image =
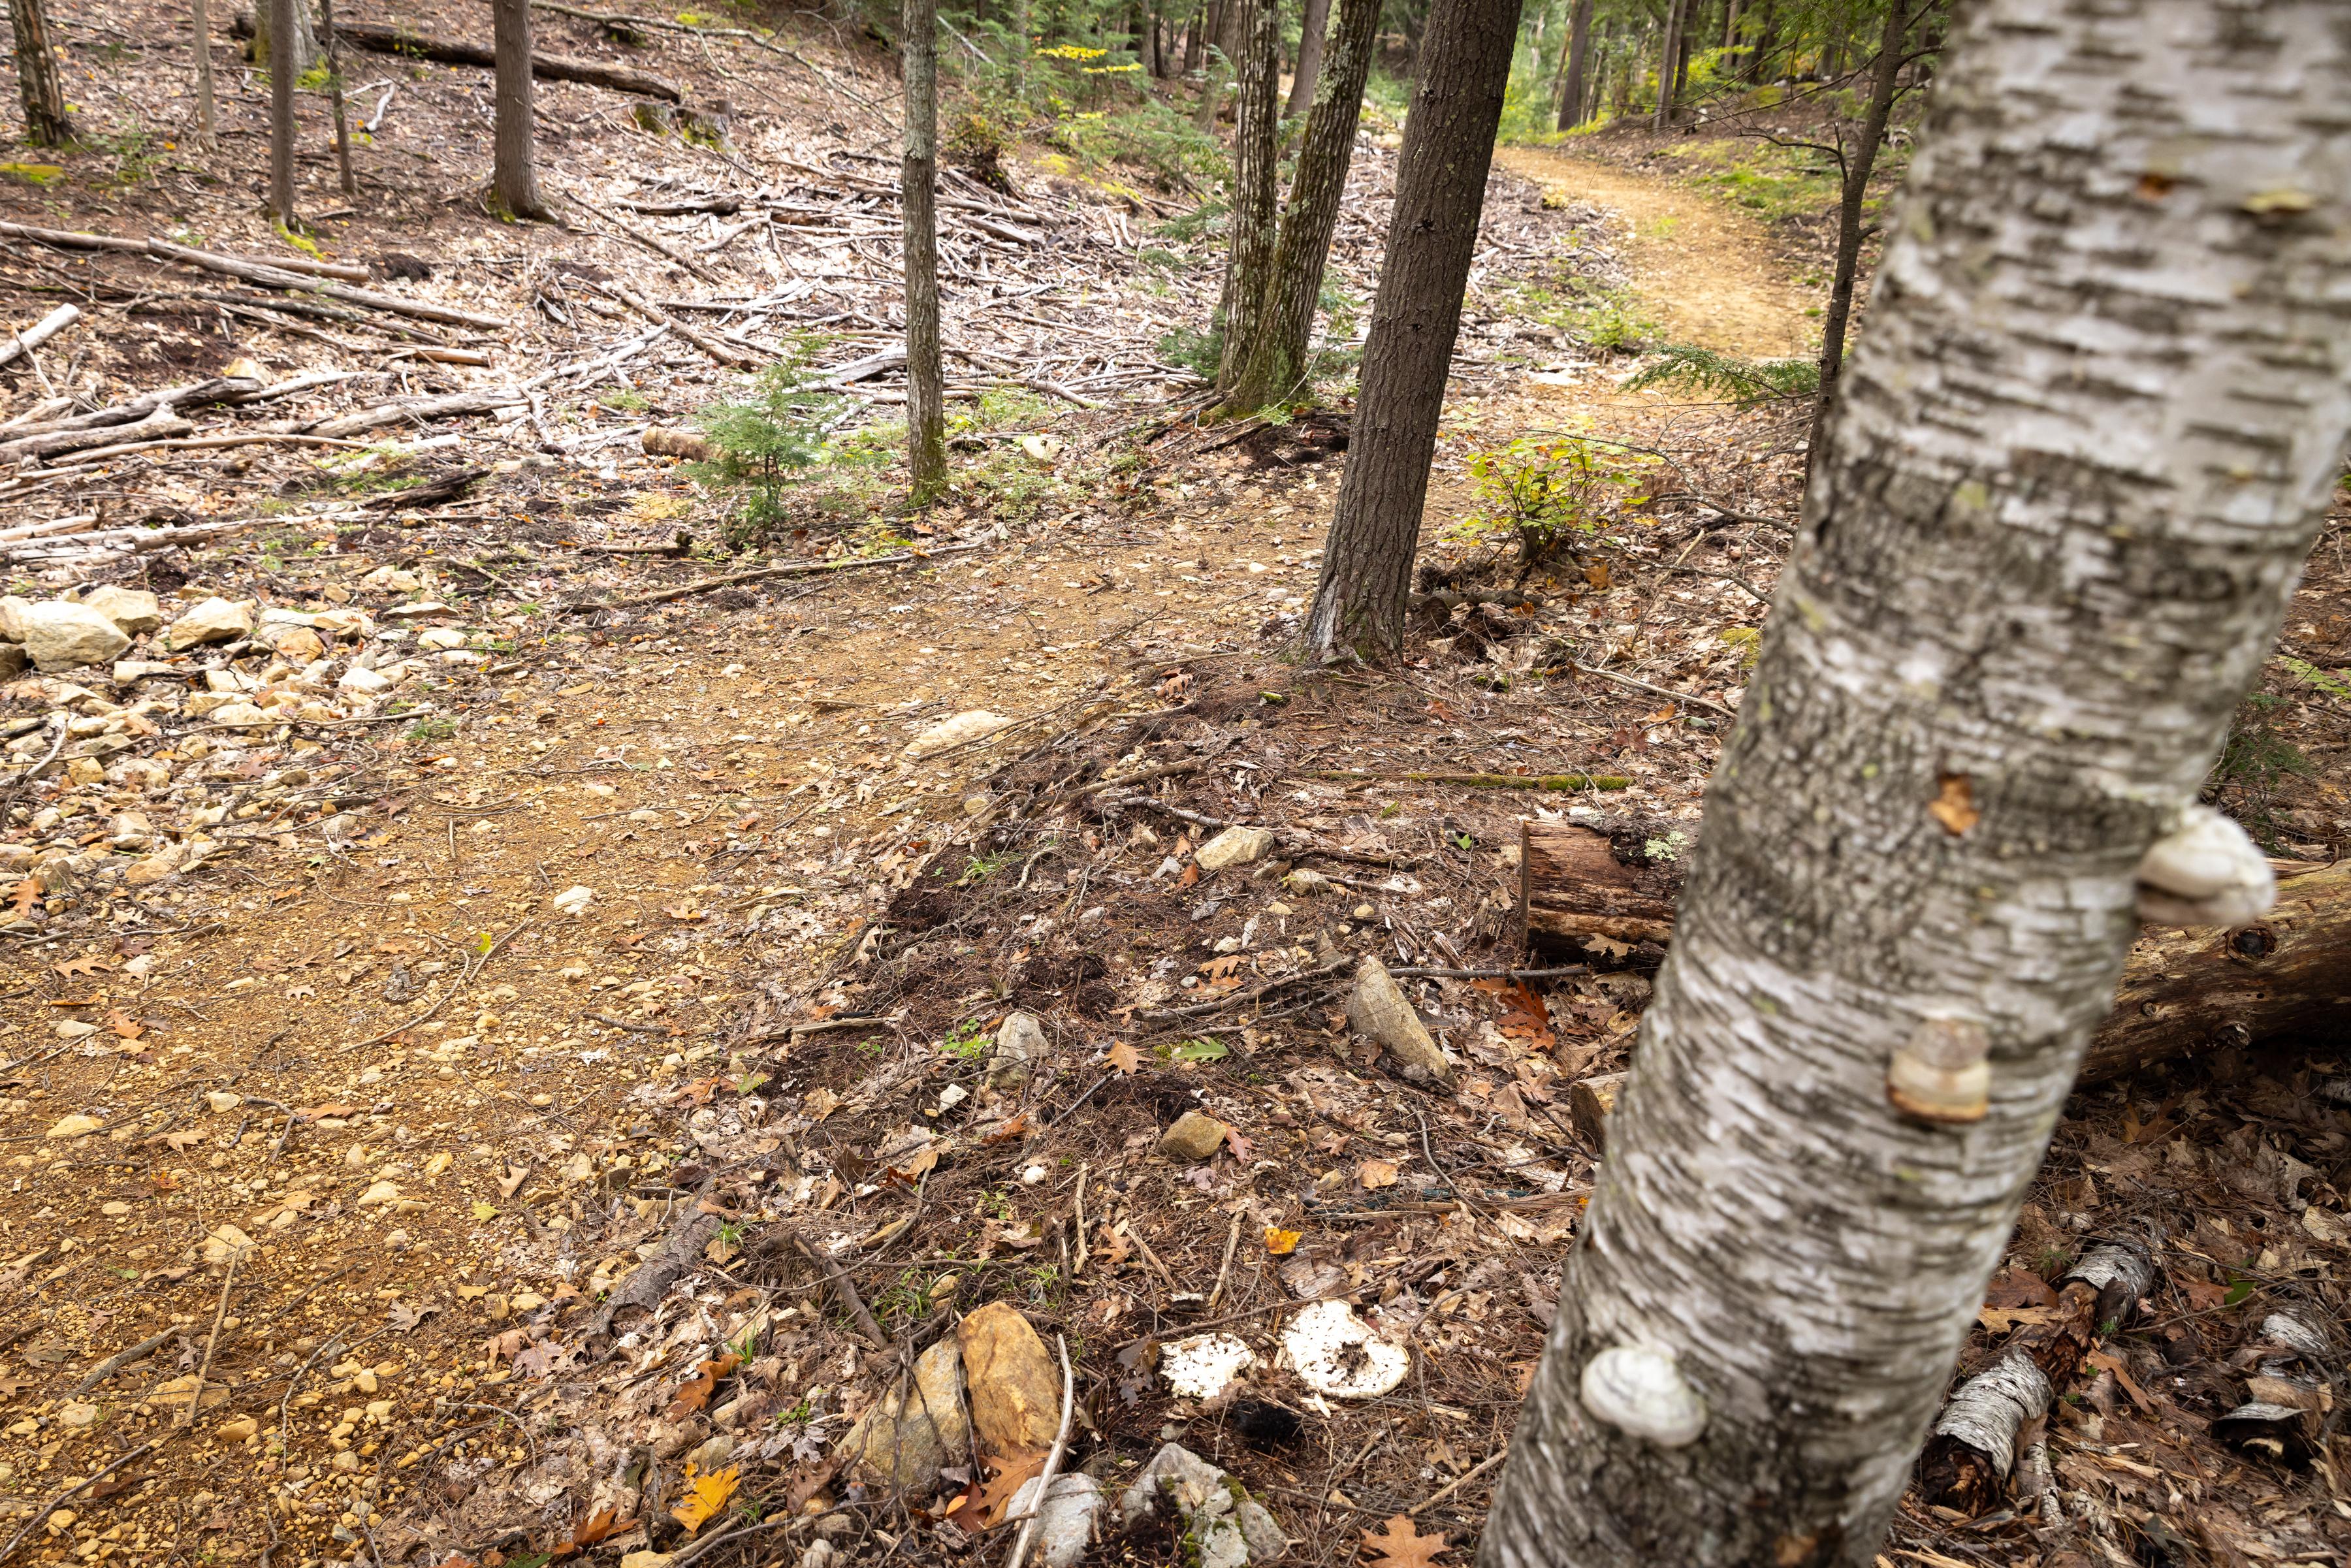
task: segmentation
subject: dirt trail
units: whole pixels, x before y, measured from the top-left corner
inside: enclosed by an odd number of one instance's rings
[[[1621,247],[1643,305],[1666,326],[1672,340],[1750,358],[1791,357],[1813,353],[1817,337],[1804,293],[1780,275],[1764,229],[1727,204],[1677,180],[1635,173],[1605,162],[1548,150],[1504,146],[1495,153],[1499,165],[1552,190],[1616,211],[1628,222]]]

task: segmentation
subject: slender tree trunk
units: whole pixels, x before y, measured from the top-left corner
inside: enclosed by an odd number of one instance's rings
[[[1230,0],[1247,30],[1240,42],[1233,199],[1228,222],[1228,248],[1217,315],[1222,332],[1218,382],[1229,392],[1257,343],[1277,237],[1277,184],[1276,149],[1279,51],[1279,10],[1276,0]]]
[[[1907,25],[1905,0],[1887,0],[1884,29],[1872,73],[1870,97],[1854,150],[1848,154],[1839,204],[1839,225],[1831,296],[1823,318],[1818,389],[1811,423],[1807,464],[1819,446],[1841,374],[1858,271],[1867,187],[1890,114]]]
[[[1307,110],[1315,100],[1315,89],[1324,57],[1326,35],[1330,25],[1330,0],[1302,0],[1301,36],[1292,82],[1283,110],[1284,119],[1293,118]]]
[[[194,74],[197,99],[199,145],[208,150],[217,147],[216,112],[211,54],[211,35],[206,0],[192,0],[192,22]]]
[[[510,219],[543,221],[552,217],[536,184],[534,114],[529,0],[491,0],[494,37],[494,156],[490,203],[495,211]]]
[[[1698,35],[1698,11],[1702,0],[1684,0],[1684,14],[1677,34],[1675,54],[1673,103],[1677,111],[1687,96],[1689,67],[1695,37]]]
[[[1014,34],[1014,83],[1016,93],[1025,92],[1033,42],[1031,35],[1032,22],[1030,0],[1016,0],[1013,16]]]
[[[1204,42],[1203,35],[1206,13],[1204,5],[1195,5],[1186,30],[1182,62],[1182,72],[1186,76],[1201,68]]]
[[[1632,105],[1633,76],[1638,60],[1646,51],[1646,31],[1628,37],[1622,27],[1612,32],[1612,52],[1615,57],[1616,69],[1611,103],[1611,114],[1621,119],[1628,113]]]
[[[1311,107],[1301,141],[1297,166],[1270,264],[1255,342],[1225,404],[1232,412],[1253,411],[1293,397],[1308,376],[1307,357],[1332,237],[1343,197],[1378,22],[1381,0],[1341,0],[1338,26],[1322,85]]]
[[[74,132],[57,61],[49,40],[42,0],[8,0],[21,97],[26,123],[26,141],[37,146],[59,146],[71,141]]]
[[[346,197],[356,197],[358,188],[351,156],[348,115],[346,110],[333,15],[333,0],[319,0],[321,37],[327,66],[340,190]]]
[[[906,402],[912,497],[916,507],[927,505],[944,490],[947,478],[935,214],[936,147],[936,0],[903,0],[902,36],[905,137],[902,180],[908,394]]]
[[[1435,441],[1515,43],[1519,0],[1433,0],[1405,126],[1390,227],[1373,312],[1349,453],[1304,639],[1307,651],[1323,659],[1385,656],[1401,647],[1409,580],[1419,532]]]
[[[1679,42],[1687,0],[1669,0],[1660,39],[1657,72],[1657,94],[1652,129],[1661,132],[1670,128],[1674,105],[1674,83],[1679,51]]]
[[[1593,0],[1575,0],[1566,47],[1566,66],[1562,85],[1556,127],[1561,131],[1570,131],[1588,118],[1586,84],[1588,79]]]
[[[298,0],[263,0],[270,23],[270,33],[278,45],[267,57],[270,94],[270,162],[269,205],[272,217],[290,231],[298,223],[295,190],[295,94],[298,69],[294,59],[298,51],[287,46],[298,37]]]
[[[1777,45],[1777,16],[1775,0],[1764,0],[1761,23],[1754,46],[1747,53],[1743,61],[1743,77],[1751,84],[1760,84],[1766,66]]]
[[[1481,1543],[1480,1568],[1868,1568],[2133,938],[2141,857],[2189,807],[2278,629],[2351,435],[2351,257],[2338,229],[2351,190],[2337,129],[2351,47],[2335,0],[2273,0],[2254,13],[2229,0],[1980,0],[1962,13],[1863,342],[1806,496],[1805,517],[1739,727],[1716,774],[1667,957],[1608,1132],[1608,1149]],[[1978,1120],[1913,1121],[1894,1109],[1888,1078],[1935,1061],[1975,1093]]]
[[[292,26],[286,35],[293,39],[292,74],[298,78],[308,70],[318,57],[317,38],[307,6],[297,4]],[[249,56],[256,65],[270,66],[275,58],[275,37],[277,31],[273,6],[265,0],[255,8],[255,31]]]

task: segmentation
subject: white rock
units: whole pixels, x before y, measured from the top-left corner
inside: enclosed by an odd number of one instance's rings
[[[250,607],[214,596],[190,606],[172,624],[166,634],[166,646],[174,652],[204,643],[229,641],[249,635],[254,626]]]
[[[578,916],[585,911],[594,896],[593,890],[584,885],[573,885],[550,898],[550,906],[558,912],[568,915]]]
[[[996,733],[1013,721],[985,710],[972,710],[954,716],[923,731],[904,749],[903,754],[908,760],[918,760],[947,749]]]
[[[181,673],[174,666],[159,662],[137,660],[117,660],[113,665],[112,677],[117,685],[129,685],[144,678],[174,675]]]
[[[1233,865],[1249,863],[1260,859],[1272,849],[1276,841],[1276,835],[1266,828],[1236,826],[1224,830],[1210,839],[1196,852],[1195,860],[1204,871],[1218,871]]]
[[[1035,1065],[1045,1059],[1049,1046],[1039,1019],[1029,1012],[1017,1010],[1005,1018],[997,1033],[986,1079],[987,1085],[1000,1092],[1016,1090],[1026,1084]]]
[[[1040,1510],[1038,1503],[1040,1477],[1031,1477],[1015,1494],[1005,1518],[1018,1521],[1035,1512],[1038,1522],[1028,1562],[1050,1568],[1071,1568],[1082,1558],[1094,1535],[1105,1499],[1098,1481],[1081,1471],[1056,1475]]]
[[[396,683],[376,671],[357,666],[346,670],[337,683],[339,689],[364,695],[374,695],[389,690]]]
[[[24,642],[23,613],[29,607],[29,602],[17,595],[0,596],[0,641],[14,643]]]
[[[388,1180],[377,1180],[356,1201],[355,1207],[363,1207],[395,1203],[401,1196],[399,1186]]]
[[[1375,1398],[1397,1387],[1410,1369],[1410,1355],[1404,1348],[1379,1337],[1343,1300],[1325,1300],[1307,1305],[1282,1332],[1285,1356],[1302,1381],[1321,1394],[1345,1398]]]
[[[1242,1568],[1246,1563],[1270,1562],[1286,1549],[1288,1542],[1270,1512],[1241,1489],[1225,1471],[1172,1441],[1157,1452],[1119,1500],[1122,1521],[1130,1531],[1165,1504],[1172,1503],[1184,1520],[1183,1560],[1197,1568]]]
[[[214,710],[211,716],[212,722],[220,725],[245,727],[263,726],[277,722],[266,711],[249,702],[233,701]]]
[[[16,616],[25,652],[34,664],[44,672],[111,662],[130,646],[130,638],[107,616],[89,605],[55,601],[26,605]]]
[[[160,601],[155,593],[105,584],[83,595],[82,602],[102,614],[126,632],[134,634],[157,630],[161,625]]]

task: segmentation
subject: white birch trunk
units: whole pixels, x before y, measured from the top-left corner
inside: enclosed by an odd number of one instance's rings
[[[1859,346],[1812,478],[1803,526],[1738,732],[1711,786],[1707,822],[1580,1243],[1480,1550],[1483,1568],[1870,1564],[2134,932],[2134,867],[2198,788],[2275,634],[2351,432],[2351,14],[2336,0],[1980,0],[1959,21]],[[1989,1104],[1967,1125],[1905,1122],[1887,1102],[1888,1061],[1923,1030],[1988,1042]]]

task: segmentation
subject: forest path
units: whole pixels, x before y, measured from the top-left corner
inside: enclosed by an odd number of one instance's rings
[[[1599,160],[1544,149],[1508,145],[1496,148],[1496,162],[1549,190],[1614,210],[1627,222],[1619,242],[1640,304],[1666,328],[1668,340],[1750,358],[1807,357],[1816,350],[1817,334],[1806,293],[1786,278],[1772,259],[1770,237],[1763,225],[1679,179],[1635,172]]]

